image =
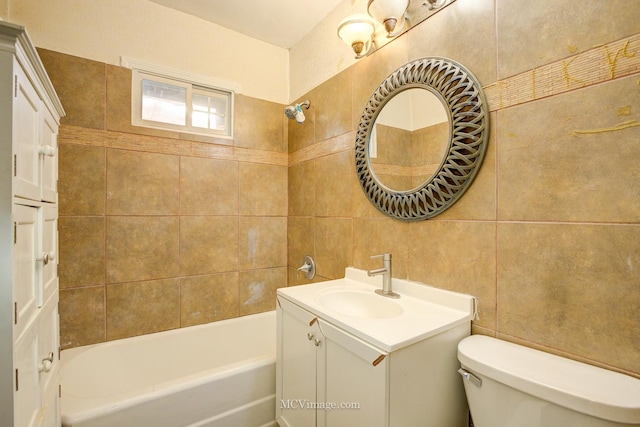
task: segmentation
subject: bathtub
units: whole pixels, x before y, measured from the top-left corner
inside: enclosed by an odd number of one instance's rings
[[[63,427],[176,427],[180,426],[243,427],[275,427],[275,365],[276,319],[274,311],[207,324],[64,350],[61,354],[61,414]]]

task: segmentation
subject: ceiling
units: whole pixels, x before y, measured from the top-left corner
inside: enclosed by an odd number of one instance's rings
[[[219,25],[246,35],[283,48],[290,48],[309,32],[343,0],[149,0],[155,3],[196,16]]]

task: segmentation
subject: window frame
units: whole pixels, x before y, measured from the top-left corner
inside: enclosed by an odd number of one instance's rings
[[[235,94],[241,92],[241,87],[235,83],[222,81],[145,63],[122,57],[122,65],[132,70],[131,109],[131,119],[132,125],[136,126],[225,139],[233,139]],[[186,101],[185,126],[150,120],[142,119],[143,80],[153,81],[186,89]],[[226,98],[226,132],[213,129],[193,126],[192,119],[193,105],[192,101],[194,92],[199,95],[215,98]]]

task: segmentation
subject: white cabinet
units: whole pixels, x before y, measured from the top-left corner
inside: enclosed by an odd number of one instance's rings
[[[383,350],[374,339],[368,340],[370,330],[363,333],[350,329],[350,324],[367,326],[380,331],[379,336],[388,335],[396,325],[402,325],[404,315],[412,323],[420,319],[409,312],[414,307],[421,307],[411,296],[404,295],[404,314],[393,320],[381,318],[367,320],[354,317],[350,319],[324,309],[322,296],[335,289],[344,290],[353,283],[343,279],[320,283],[279,289],[277,300],[276,420],[281,427],[351,427],[356,426],[379,427],[467,427],[468,413],[463,387],[456,370],[460,367],[456,357],[457,343],[469,335],[474,301],[470,296],[452,297],[448,291],[428,290],[422,285],[418,285],[418,294],[423,291],[435,296],[434,300],[443,301],[447,298],[461,301],[456,310],[434,304],[426,305],[425,323],[433,325],[433,332]],[[358,293],[367,287],[358,285]],[[372,288],[366,292],[376,295]],[[407,330],[398,330],[401,336]]]
[[[57,140],[59,121],[64,112],[35,49],[23,27],[0,21],[0,314],[0,426],[60,426],[58,364],[59,341],[57,256],[58,252],[57,163]]]
[[[278,306],[278,327],[279,337],[277,347],[279,351],[278,370],[278,385],[277,420],[281,427],[310,426],[363,426],[372,427],[389,425],[385,400],[388,394],[388,374],[387,354],[330,324],[285,299],[280,299]]]

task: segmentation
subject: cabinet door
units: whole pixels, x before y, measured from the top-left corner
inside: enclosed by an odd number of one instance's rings
[[[41,176],[41,200],[53,203],[57,202],[58,156],[57,141],[58,125],[53,116],[47,108],[42,106],[42,122],[40,144],[39,148]]]
[[[316,417],[315,404],[317,400],[316,391],[316,364],[317,352],[316,339],[322,339],[315,316],[282,298],[278,302],[277,314],[278,318],[277,392],[276,401],[276,414],[277,420],[281,427],[311,427],[316,426]]]
[[[40,208],[40,233],[41,237],[39,246],[38,265],[40,272],[38,296],[38,306],[42,306],[55,292],[58,284],[57,262],[58,254],[58,215],[57,206],[48,206],[46,205]]]
[[[41,403],[41,399],[38,369],[39,357],[37,328],[30,328],[17,341],[15,347],[14,359],[15,373],[14,415],[15,421],[13,425],[23,427],[31,427],[37,425],[40,413]]]
[[[39,240],[38,209],[34,207],[18,205],[14,205],[13,209],[14,223],[14,245],[13,258],[14,276],[12,280],[14,301],[14,337],[18,337],[29,323],[35,316],[38,304],[38,282],[37,259]]]
[[[58,354],[59,342],[58,313],[57,309],[58,305],[58,299],[56,294],[48,300],[43,308],[39,318],[38,349],[40,392],[42,399],[41,418],[43,419],[42,426],[59,426],[59,365]]]
[[[320,319],[320,328],[324,336],[323,349],[319,354],[318,369],[318,398],[327,409],[318,411],[318,426],[337,427],[365,426],[370,427],[389,427],[388,397],[389,359],[385,353],[340,329]]]
[[[14,58],[14,80],[13,127],[14,181],[14,192],[16,196],[39,201],[41,197],[40,186],[41,181],[39,164],[40,158],[39,152],[40,140],[39,132],[41,120],[40,110],[42,103],[37,93],[19,63]]]

